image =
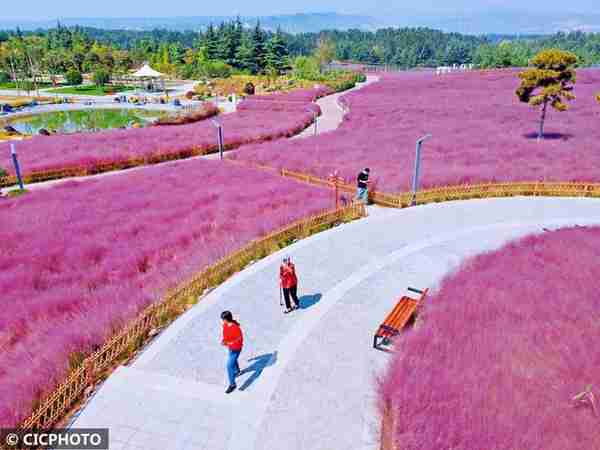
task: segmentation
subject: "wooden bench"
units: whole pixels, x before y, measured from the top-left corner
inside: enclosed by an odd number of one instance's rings
[[[408,290],[420,295],[419,299],[415,299],[404,295],[398,302],[394,308],[379,327],[374,336],[373,347],[380,350],[387,350],[381,345],[389,345],[395,336],[397,336],[406,325],[417,309],[421,304],[428,293],[428,289],[420,290],[409,287]]]

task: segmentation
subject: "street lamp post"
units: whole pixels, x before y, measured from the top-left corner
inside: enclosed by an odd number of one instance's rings
[[[432,137],[432,134],[427,134],[416,141],[416,152],[414,172],[413,178],[412,189],[412,198],[411,205],[414,206],[416,205],[416,197],[418,189],[421,161],[421,149],[423,142]]]
[[[318,125],[317,126],[318,118],[318,112],[311,108],[307,108],[306,111],[307,111],[313,115],[313,125],[314,123],[313,132],[314,130],[313,135],[316,136],[318,131],[317,129]]]
[[[223,130],[222,126],[217,120],[213,119],[212,120],[213,125],[217,128],[217,139],[220,157],[221,160],[223,160],[224,143],[223,134]]]
[[[20,189],[24,191],[24,186],[21,174],[20,167],[18,160],[17,155],[15,148],[15,144],[11,142],[10,146],[11,150],[11,154],[14,166]]]

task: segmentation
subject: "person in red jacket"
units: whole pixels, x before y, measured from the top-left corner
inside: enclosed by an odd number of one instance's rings
[[[285,257],[281,266],[280,267],[280,285],[283,290],[286,307],[285,313],[288,313],[295,309],[299,309],[299,301],[297,297],[297,289],[298,281],[294,265],[291,261],[291,257]],[[290,303],[290,295],[294,303],[293,307]]]
[[[229,311],[225,311],[220,315],[223,322],[223,333],[222,344],[228,348],[229,352],[227,366],[227,370],[229,381],[229,386],[226,391],[227,394],[233,392],[237,387],[234,379],[240,374],[240,370],[238,360],[243,347],[243,334],[239,323],[233,319],[232,313]]]

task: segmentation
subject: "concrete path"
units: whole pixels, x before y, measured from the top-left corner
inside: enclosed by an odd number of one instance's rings
[[[339,98],[354,90],[358,90],[379,80],[378,76],[369,75],[364,83],[358,83],[355,87],[347,91],[342,92],[330,95],[317,100],[317,104],[321,107],[322,114],[317,120],[317,134],[320,134],[335,130],[340,126],[346,113],[345,109],[339,104]],[[314,125],[309,127],[299,134],[291,139],[311,137],[315,135],[315,129]]]
[[[93,95],[71,94],[66,94],[53,92],[54,87],[38,89],[41,97],[47,97],[68,98],[78,100],[93,100],[102,102],[105,101],[112,102],[114,97],[118,97],[122,95],[136,95],[137,89],[135,88],[125,92],[108,95]],[[187,80],[178,82],[167,82],[167,88],[169,92],[169,96],[174,97],[182,95],[189,91],[193,91],[194,87],[198,82],[196,81]],[[20,92],[15,89],[5,89],[0,91],[0,96],[23,97],[29,97],[36,96],[35,92],[28,93],[22,90]],[[143,95],[150,97],[156,97],[164,95],[164,92],[147,93],[143,92]]]
[[[260,261],[225,282],[169,327],[130,366],[117,369],[72,423],[78,427],[110,427],[112,450],[132,449],[247,450],[330,450],[337,449],[376,450],[378,425],[375,401],[375,379],[389,360],[388,354],[371,349],[374,330],[409,286],[436,288],[443,277],[456,268],[466,257],[497,248],[511,239],[568,225],[600,224],[600,201],[592,199],[514,198],[442,203],[400,210],[371,208],[369,217],[314,236]],[[220,345],[220,312],[231,309],[244,328],[246,344],[240,361],[243,373],[238,379],[239,390],[226,396],[225,351]],[[277,284],[278,267],[283,255],[291,255],[299,272],[302,309],[289,315],[282,315]]]

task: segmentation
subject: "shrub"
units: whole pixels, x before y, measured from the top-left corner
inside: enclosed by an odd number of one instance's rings
[[[109,72],[107,70],[103,69],[99,69],[94,72],[93,77],[93,82],[98,86],[103,86],[109,83],[110,81],[111,76]]]
[[[72,69],[67,72],[65,76],[66,80],[69,85],[78,85],[82,84],[83,80],[83,78],[82,74],[78,70]]]
[[[217,115],[219,111],[215,105],[211,103],[205,103],[202,107],[187,114],[180,114],[168,115],[164,117],[160,117],[154,124],[155,126],[174,125],[181,125],[198,122]]]
[[[0,71],[0,83],[7,83],[11,81],[11,79],[9,75],[6,72]]]
[[[193,91],[188,91],[187,93],[186,91],[185,97],[189,100],[191,100],[194,96],[195,95]]]
[[[220,60],[214,61],[207,61],[200,67],[200,71],[203,76],[210,78],[229,78],[232,74],[233,68],[225,62]]]
[[[293,72],[295,77],[301,79],[311,80],[316,81],[320,76],[320,71],[319,62],[315,57],[298,56],[294,61],[293,68]]]
[[[244,94],[249,95],[254,95],[255,93],[255,87],[253,83],[249,82],[244,86]]]
[[[3,183],[8,176],[8,174],[6,170],[1,167],[0,168],[0,185]]]

